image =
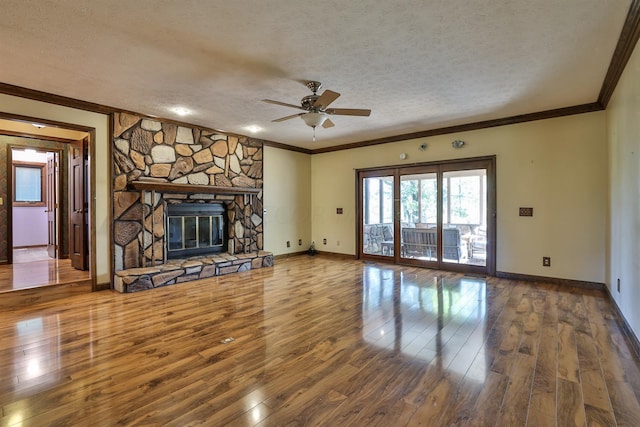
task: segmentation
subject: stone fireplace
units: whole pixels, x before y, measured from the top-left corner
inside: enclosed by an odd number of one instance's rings
[[[273,265],[273,255],[263,251],[262,196],[262,141],[227,135],[204,129],[185,127],[124,113],[114,114],[113,165],[113,195],[114,287],[121,292],[129,292],[250,269]]]

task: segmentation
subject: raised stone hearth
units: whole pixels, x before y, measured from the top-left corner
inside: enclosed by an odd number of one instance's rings
[[[202,256],[179,260],[170,260],[163,264],[155,267],[137,268],[117,271],[114,286],[117,291],[125,293],[133,292],[165,286],[190,281],[202,279],[261,268],[273,266],[274,260],[272,253],[263,251],[232,255],[225,253],[212,256]]]

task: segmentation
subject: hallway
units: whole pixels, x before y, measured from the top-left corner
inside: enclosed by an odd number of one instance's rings
[[[14,249],[14,264],[10,264],[0,265],[0,293],[39,287],[44,287],[82,281],[90,279],[89,271],[83,271],[72,268],[70,259],[57,259],[49,258],[45,247]]]

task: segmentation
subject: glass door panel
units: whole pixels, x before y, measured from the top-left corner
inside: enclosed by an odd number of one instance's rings
[[[416,174],[402,175],[400,179],[400,203],[401,221],[400,225],[401,235],[401,257],[408,259],[417,259],[425,261],[438,261],[438,239],[437,216],[438,209],[437,172]]]
[[[357,177],[358,181],[358,256],[363,259],[392,262],[476,274],[495,274],[495,205],[495,158],[487,157],[457,161],[443,161],[410,166],[358,171]]]
[[[375,255],[390,257],[394,256],[394,176],[379,176],[377,177],[366,177],[362,179],[362,225],[362,247],[361,249],[363,254]]]
[[[444,172],[442,180],[443,190],[442,261],[449,263],[467,264],[479,266],[486,266],[487,244],[487,176],[486,169],[474,169],[472,170],[460,170]]]

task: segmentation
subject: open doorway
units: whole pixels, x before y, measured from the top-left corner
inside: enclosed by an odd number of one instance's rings
[[[95,274],[90,271],[90,215],[87,197],[89,190],[89,161],[88,150],[92,132],[67,129],[68,137],[38,135],[7,130],[9,120],[0,120],[0,140],[6,149],[0,173],[6,177],[5,197],[0,197],[0,216],[6,215],[6,220],[0,226],[5,237],[0,243],[0,291],[5,292],[58,285],[86,284],[91,288]],[[80,169],[80,173],[72,176],[74,169]],[[80,196],[76,197],[75,191],[80,191]]]
[[[25,263],[63,258],[62,236],[65,223],[61,217],[62,210],[64,206],[60,199],[61,194],[62,170],[60,163],[64,149],[21,147],[12,146],[10,154],[12,195],[11,205],[12,213],[12,260],[13,264]]]

